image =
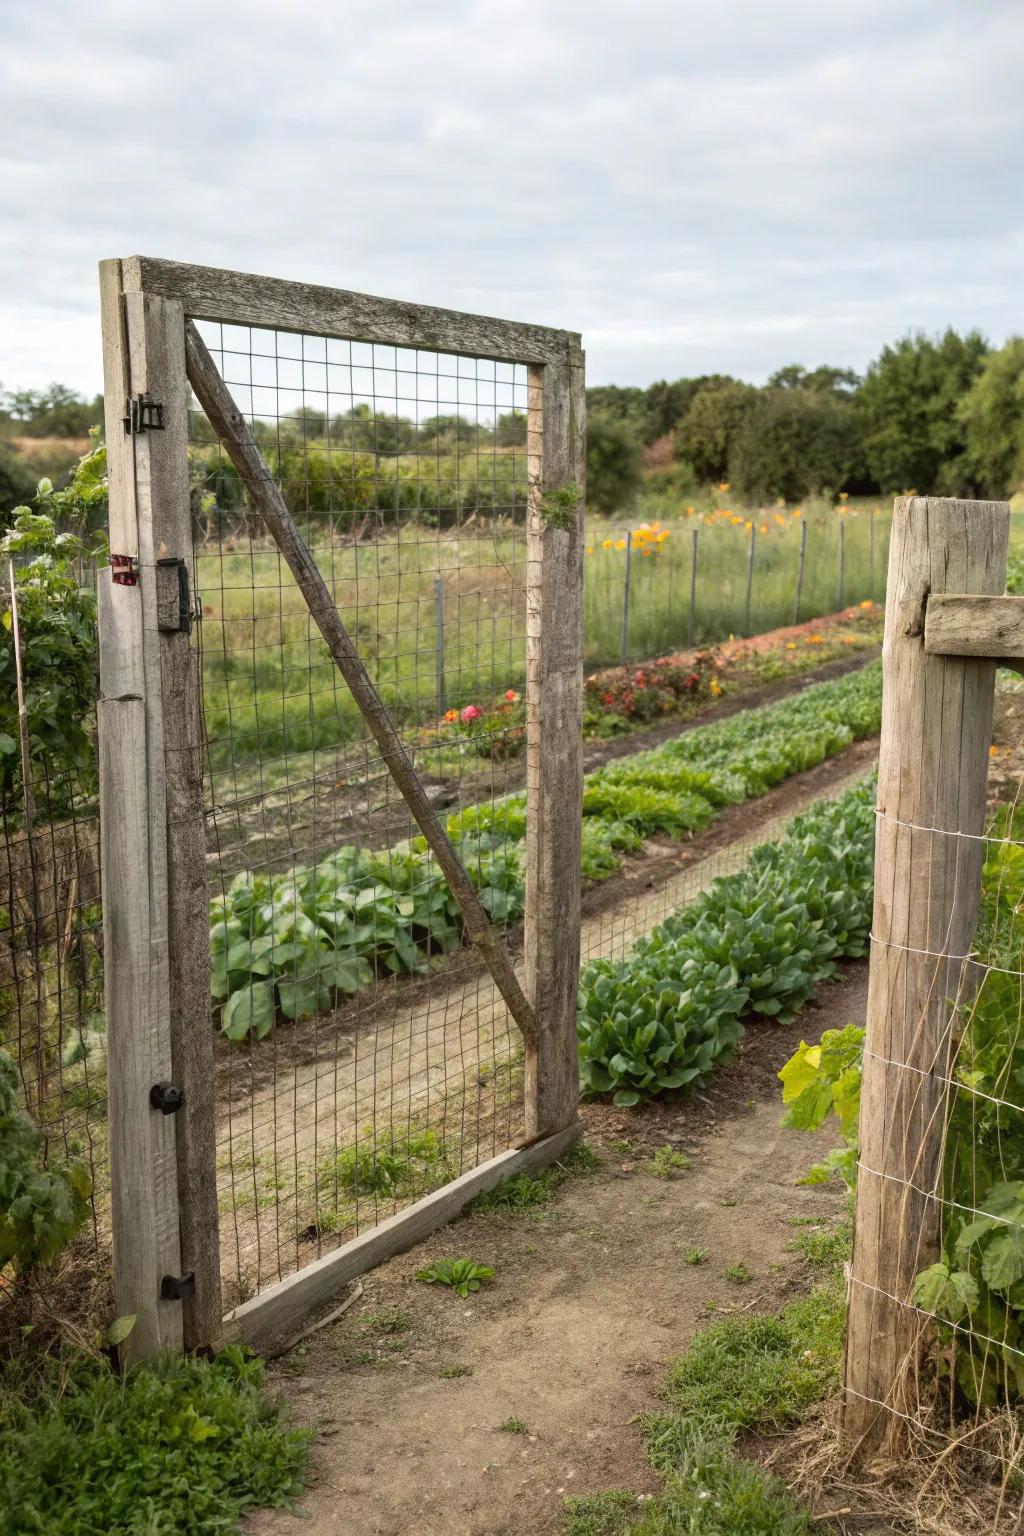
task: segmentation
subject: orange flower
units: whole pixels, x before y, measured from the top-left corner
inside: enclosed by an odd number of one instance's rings
[[[449,709],[442,717],[446,723],[454,723],[459,719],[458,711],[454,709]]]
[[[874,605],[872,599],[866,599],[860,602],[859,607],[866,610],[871,609]]]
[[[624,550],[626,547],[626,540],[622,538],[615,541],[614,546],[615,550]]]

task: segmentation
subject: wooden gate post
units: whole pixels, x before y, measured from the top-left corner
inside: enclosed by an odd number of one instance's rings
[[[192,547],[187,457],[187,388],[184,358],[184,314],[181,302],[124,289],[122,262],[108,261],[100,266],[111,564],[100,587],[100,786],[114,1277],[118,1313],[137,1317],[125,1350],[130,1359],[145,1358],[161,1348],[203,1348],[221,1335],[213,1064],[198,663],[188,636]],[[160,1092],[160,1084],[184,1094],[184,1105],[175,1111],[175,1095]]]
[[[527,798],[525,943],[527,995],[538,1023],[538,1039],[526,1045],[525,1098],[528,1136],[557,1132],[577,1120],[579,1092],[576,1008],[580,956],[582,795],[583,528],[586,460],[584,355],[577,342],[570,340],[566,362],[530,367],[528,379],[528,445],[529,513],[527,556]]]
[[[979,906],[983,830],[994,689],[994,660],[933,654],[924,637],[929,599],[938,594],[1000,594],[1004,590],[1009,521],[1006,503],[908,497],[895,501],[889,560],[883,660],[884,691],[879,770],[872,944],[860,1125],[860,1158],[846,1353],[844,1429],[863,1454],[899,1440],[903,1414],[913,1415],[917,1355],[927,1321],[910,1306],[915,1276],[938,1257],[946,1099],[944,1082],[955,1056],[954,1015],[949,1003],[963,984]]]

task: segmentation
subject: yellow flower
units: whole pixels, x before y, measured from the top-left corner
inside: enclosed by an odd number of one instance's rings
[[[695,509],[693,505],[688,505],[686,509],[687,516],[690,516],[694,514]]]
[[[763,534],[767,534],[769,530],[769,525],[766,523],[761,523],[759,526],[759,531]]]
[[[859,607],[866,610],[871,609],[874,605],[872,599],[866,599],[860,602]]]
[[[786,643],[786,650],[793,650],[797,649],[797,643],[792,641]]]
[[[786,527],[786,521],[785,517],[778,513],[774,513],[774,522],[780,527]]]
[[[989,748],[989,756],[993,758],[997,757],[999,753],[999,748],[992,744]]]
[[[720,492],[728,492],[730,488],[730,484],[728,481],[724,481],[719,484],[718,488]]]
[[[802,515],[802,509],[796,507],[791,514],[793,518],[800,518]]]
[[[722,691],[721,686],[716,679],[712,679],[709,686],[709,691],[713,697],[720,695]]]
[[[818,634],[811,634],[806,637],[806,644],[818,644],[823,643],[823,637]]]
[[[607,538],[602,541],[601,547],[604,549],[609,549],[613,548],[613,541],[611,538]]]
[[[590,556],[594,554],[594,547],[586,547],[586,555]]]
[[[753,525],[752,521],[749,520],[744,522],[744,527],[746,531],[752,531]]]
[[[615,550],[624,550],[626,547],[626,540],[622,538],[615,541],[614,546]]]

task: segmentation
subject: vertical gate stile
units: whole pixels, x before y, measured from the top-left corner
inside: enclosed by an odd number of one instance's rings
[[[526,991],[538,1021],[538,1039],[526,1045],[526,1128],[529,1136],[550,1133],[572,1124],[577,1117],[579,1084],[576,1019],[581,920],[583,549],[585,454],[584,353],[571,343],[565,362],[530,367],[528,394],[529,519],[527,553],[527,849],[525,936]]]
[[[124,295],[120,261],[101,264],[101,305],[104,351],[105,424],[108,453],[111,564],[100,583],[100,698],[98,703],[106,1021],[108,1034],[108,1088],[114,1276],[117,1312],[136,1317],[123,1351],[132,1359],[146,1358],[162,1348],[181,1347],[181,1303],[160,1296],[165,1276],[181,1276],[173,1118],[152,1110],[149,1097],[153,1083],[171,1079],[166,911],[167,878],[161,689],[152,508],[160,493],[160,454],[146,436],[126,433],[122,414],[133,396],[166,393],[168,352],[158,339],[167,311],[146,312],[140,295]]]

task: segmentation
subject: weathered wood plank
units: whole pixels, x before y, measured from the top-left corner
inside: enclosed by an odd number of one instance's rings
[[[174,1201],[174,1133],[172,1123],[149,1108],[150,1085],[170,1075],[170,1059],[152,1025],[148,781],[145,749],[146,721],[140,647],[103,669],[106,683],[116,678],[124,689],[132,658],[136,660],[138,675],[134,691],[106,692],[98,703],[105,1009],[108,1052],[108,1125],[110,1160],[114,1283],[118,1314],[136,1316],[135,1327],[122,1349],[129,1360],[145,1359],[164,1348],[181,1347],[181,1305],[159,1299],[162,1276],[180,1272],[177,1222],[165,1220],[166,1203]],[[99,582],[101,656],[117,647],[131,630],[114,616],[122,589],[112,588],[106,571]]]
[[[910,497],[895,500],[883,653],[884,679],[871,961],[860,1126],[860,1161],[847,1335],[844,1429],[861,1454],[872,1454],[884,1440],[896,1450],[904,1425],[898,1414],[916,1412],[915,1375],[926,1321],[909,1305],[916,1274],[937,1258],[946,1107],[941,1079],[949,1077],[956,1050],[950,1001],[970,980],[969,952],[978,910],[982,843],[969,840],[982,832],[993,703],[994,662],[929,654],[925,644],[926,611],[941,593],[1000,594],[1004,588],[1009,516],[1007,504]]]
[[[421,783],[412,762],[348,632],[321,573],[297,529],[280,490],[193,323],[186,325],[186,352],[188,377],[202,406],[240,476],[252,502],[272,534],[345,681],[381,751],[383,759],[433,853],[459,907],[469,940],[478,948],[495,983],[526,1041],[536,1036],[536,1021],[505,947],[492,926],[477,893]]]
[[[579,1086],[576,1010],[580,952],[581,895],[583,624],[583,528],[585,477],[585,390],[583,353],[576,351],[571,364],[530,368],[527,423],[529,499],[527,558],[527,799],[525,945],[527,994],[538,1020],[538,1038],[526,1052],[525,1094],[528,1135],[556,1132],[576,1120]],[[558,507],[552,498],[565,489],[578,492],[576,505]],[[567,517],[568,526],[558,526],[559,517]]]
[[[177,567],[158,562],[183,559],[190,570],[194,567],[188,472],[188,386],[185,372],[183,308],[179,302],[146,294],[126,296],[132,351],[133,392],[148,391],[163,405],[163,431],[143,433],[136,441],[139,470],[140,571],[148,664],[155,672],[147,692],[155,719],[150,728],[155,750],[163,749],[154,778],[161,801],[153,809],[162,819],[153,839],[162,856],[154,872],[154,891],[166,893],[154,902],[153,925],[159,929],[172,1081],[184,1091],[185,1107],[174,1117],[181,1269],[195,1275],[195,1293],[182,1304],[185,1348],[202,1349],[217,1341],[222,1315],[216,1175],[215,1080],[210,984],[209,917],[203,795],[203,748],[199,659],[188,633],[171,627],[180,617]]]
[[[276,1284],[230,1312],[224,1320],[224,1340],[241,1339],[260,1350],[271,1350],[276,1342],[290,1337],[325,1308],[347,1282],[412,1246],[455,1218],[478,1194],[515,1175],[536,1172],[561,1158],[579,1138],[581,1130],[579,1123],[520,1149],[502,1153],[391,1217],[369,1231]]]
[[[151,542],[138,514],[151,498],[150,465],[137,440],[126,435],[121,421],[127,396],[147,387],[143,337],[132,337],[129,307],[121,291],[119,263],[102,263],[100,273],[111,550],[140,562],[138,585],[115,585],[106,571],[100,584],[100,777],[106,1020],[108,1035],[108,1082],[115,1292],[119,1312],[137,1317],[123,1351],[131,1359],[143,1358],[162,1348],[182,1346],[181,1304],[160,1299],[162,1276],[180,1273],[174,1122],[150,1109],[152,1083],[171,1077],[167,1016],[166,875],[164,847],[163,752]]]
[[[125,291],[144,291],[180,301],[193,318],[439,351],[447,353],[526,363],[567,362],[570,348],[579,346],[578,335],[544,327],[454,311],[321,286],[137,256],[122,260]]]
[[[925,618],[925,653],[937,655],[1021,660],[1024,656],[1024,596],[984,596],[939,593],[929,597]]]

